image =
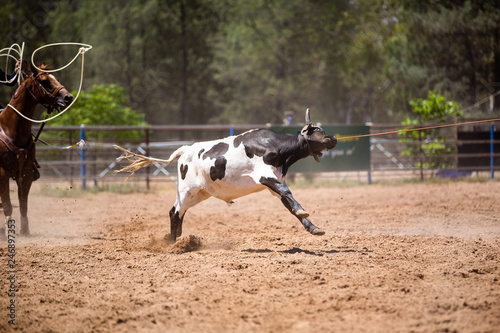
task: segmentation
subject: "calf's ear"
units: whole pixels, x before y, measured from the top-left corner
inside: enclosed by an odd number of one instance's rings
[[[305,136],[307,135],[307,133],[312,126],[312,123],[308,123],[310,124],[305,125],[300,132],[301,132],[302,135]]]

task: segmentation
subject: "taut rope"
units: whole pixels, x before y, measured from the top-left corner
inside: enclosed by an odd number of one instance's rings
[[[391,134],[403,133],[407,132],[423,130],[442,128],[451,127],[456,127],[466,125],[500,121],[500,118],[494,118],[496,119],[491,119],[475,121],[465,122],[453,124],[449,124],[430,126],[418,128],[409,129],[405,129],[394,131],[367,134],[361,135],[349,136],[337,138],[339,140],[350,140],[358,138],[376,136]],[[490,99],[500,94],[500,90],[499,90],[480,101],[476,103],[461,110],[463,112],[468,111],[476,107]]]
[[[394,131],[375,133],[360,135],[341,137],[337,138],[337,140],[350,140],[358,138],[376,136],[391,134],[402,133],[407,132],[424,130],[441,128],[452,127],[475,124],[500,121],[500,118],[496,118],[494,119],[482,120],[459,123],[453,124],[448,124],[432,126],[416,128],[412,129],[406,129]]]

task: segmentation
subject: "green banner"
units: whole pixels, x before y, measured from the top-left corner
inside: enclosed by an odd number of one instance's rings
[[[343,171],[366,171],[370,170],[370,141],[369,137],[346,140],[339,140],[337,146],[331,150],[324,150],[319,163],[316,162],[312,156],[297,162],[290,168],[289,172],[320,172]],[[339,139],[343,137],[367,134],[370,134],[370,127],[366,125],[326,125],[322,127],[327,134],[333,134]],[[295,134],[303,128],[296,126],[272,126],[272,130],[283,133]]]

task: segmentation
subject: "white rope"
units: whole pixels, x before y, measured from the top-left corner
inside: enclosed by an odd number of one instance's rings
[[[5,68],[6,69],[5,74],[7,78],[7,71],[9,59],[14,59],[15,61],[19,60],[21,65],[19,66],[18,71],[16,76],[9,80],[0,80],[0,83],[4,84],[8,84],[12,83],[16,79],[18,79],[18,85],[19,83],[20,85],[22,76],[21,76],[24,47],[24,42],[23,42],[21,47],[19,44],[15,43],[8,48],[1,49],[0,52],[0,56],[5,57],[6,57]],[[17,57],[11,54],[12,51],[16,53],[17,53]]]
[[[81,139],[80,141],[72,145],[67,146],[62,148],[63,149],[70,149],[78,145],[81,150],[85,148],[84,147],[88,144],[86,144],[85,140]]]
[[[31,122],[36,123],[42,123],[47,122],[56,118],[60,116],[68,110],[75,103],[78,98],[81,91],[83,81],[84,59],[84,54],[93,47],[87,44],[68,42],[70,43],[59,43],[49,44],[41,47],[34,51],[31,58],[32,64],[36,69],[42,72],[50,73],[62,70],[66,68],[73,63],[80,54],[82,55],[82,59],[81,76],[80,83],[77,95],[73,100],[71,104],[54,116],[46,119],[38,120],[32,119],[26,116],[20,112],[14,107],[10,104],[7,104],[22,117]],[[79,50],[76,56],[66,65],[58,69],[52,70],[47,70],[41,69],[35,66],[33,59],[36,52],[43,48],[50,46],[55,46],[57,45],[80,45],[82,46]]]
[[[49,73],[60,71],[66,68],[72,64],[77,58],[80,54],[84,55],[83,54],[88,51],[92,48],[92,46],[87,44],[70,42],[65,42],[61,43],[54,43],[45,45],[35,50],[32,54],[31,60],[33,67],[40,71],[44,72]],[[58,69],[49,70],[45,69],[41,69],[36,66],[34,60],[35,53],[42,49],[47,47],[56,46],[60,46],[62,45],[77,45],[81,46],[81,47],[75,57],[66,65]]]

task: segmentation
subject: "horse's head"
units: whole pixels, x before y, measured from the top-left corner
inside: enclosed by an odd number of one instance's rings
[[[29,66],[32,74],[30,78],[32,82],[32,84],[29,90],[31,94],[35,99],[38,102],[48,108],[49,112],[55,109],[61,109],[70,105],[74,98],[72,94],[68,92],[64,86],[60,84],[56,77],[52,74],[44,71],[50,68],[43,63],[42,63],[39,70],[33,66]]]

